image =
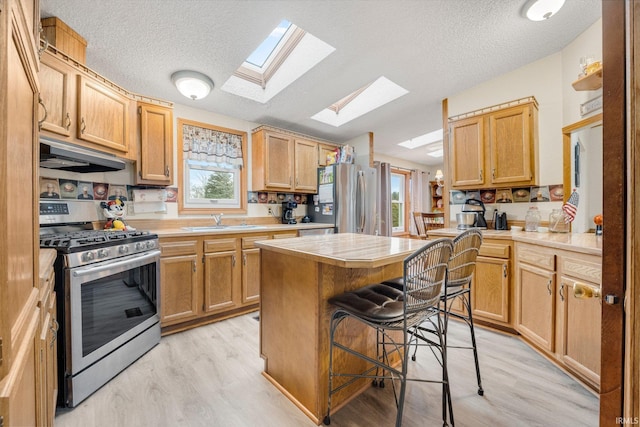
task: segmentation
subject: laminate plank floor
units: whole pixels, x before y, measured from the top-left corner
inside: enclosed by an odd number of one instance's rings
[[[262,376],[263,361],[259,356],[259,324],[253,313],[164,337],[157,346],[71,411],[59,409],[55,421],[56,427],[141,427],[190,426],[242,427],[246,426],[311,427],[315,425],[296,407]],[[464,349],[450,349],[449,354],[450,376],[456,426],[546,426],[598,426],[598,398],[516,337],[477,328],[476,333],[485,396],[478,396],[472,352]],[[392,389],[389,384],[383,389],[371,388],[331,416],[331,427],[394,426],[396,411]],[[441,386],[437,384],[408,382],[403,426],[441,426]],[[409,368],[415,375],[439,378],[440,370],[429,349],[421,348]],[[451,345],[464,345],[468,337],[468,327],[451,321],[448,338]]]

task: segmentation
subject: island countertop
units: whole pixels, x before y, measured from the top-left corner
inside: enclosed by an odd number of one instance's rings
[[[340,233],[331,235],[309,236],[289,239],[263,240],[255,243],[257,247],[287,255],[292,255],[334,266],[349,268],[372,268],[395,263],[400,261],[429,242],[422,240],[348,233]]]

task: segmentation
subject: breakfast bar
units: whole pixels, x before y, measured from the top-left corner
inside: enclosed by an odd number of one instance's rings
[[[334,309],[328,302],[332,296],[367,285],[402,275],[402,260],[428,242],[420,240],[346,233],[285,239],[257,241],[256,246],[262,248],[261,267],[260,352],[265,361],[264,376],[279,389],[313,421],[320,424],[326,412],[329,356],[329,328],[331,315]],[[350,342],[371,356],[375,355],[375,333],[359,324],[347,320],[339,329],[343,335],[338,338]],[[334,412],[369,386],[371,381],[362,379],[343,389],[331,398]],[[365,362],[336,351],[334,362],[338,371],[361,372]]]

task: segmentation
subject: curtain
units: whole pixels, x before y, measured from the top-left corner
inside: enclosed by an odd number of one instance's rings
[[[218,167],[229,168],[242,168],[243,164],[242,141],[242,136],[236,134],[184,124],[183,127],[183,158],[193,165],[194,162],[211,164]]]

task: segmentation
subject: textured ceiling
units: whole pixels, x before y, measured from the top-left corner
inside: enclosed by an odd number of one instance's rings
[[[425,164],[430,163],[423,150],[409,150],[396,146],[398,142],[441,128],[441,100],[480,83],[561,50],[601,16],[601,0],[568,0],[558,14],[547,21],[534,23],[522,17],[523,0],[109,0],[41,0],[41,17],[57,16],[87,40],[87,66],[129,90],[205,110],[262,124],[268,124],[339,142],[343,142],[368,132],[374,132],[376,152]],[[284,17],[336,48],[335,52],[267,103],[262,104],[220,91],[221,85]],[[382,75],[409,90],[408,94],[337,129],[309,118],[317,112]],[[192,102],[181,96],[170,81],[170,75],[180,69],[193,69],[209,75],[217,85],[207,99]]]

